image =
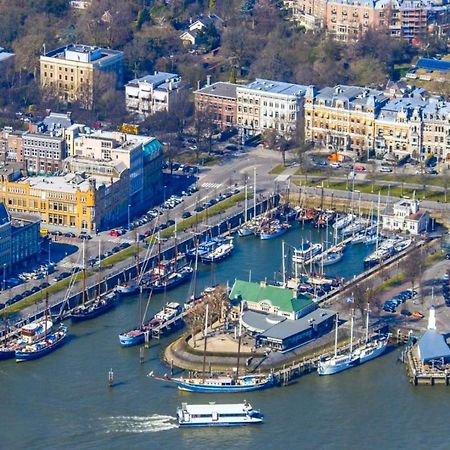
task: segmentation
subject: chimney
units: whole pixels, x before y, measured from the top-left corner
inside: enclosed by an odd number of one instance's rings
[[[173,79],[170,79],[169,84],[169,91],[172,91],[173,89]]]
[[[198,80],[197,83],[197,90],[201,89],[200,88],[200,80]]]
[[[211,75],[207,75],[207,86],[210,86],[211,82]]]

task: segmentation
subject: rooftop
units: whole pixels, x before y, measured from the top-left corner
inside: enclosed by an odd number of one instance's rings
[[[297,320],[290,319],[254,311],[245,311],[242,318],[243,324],[248,328],[264,337],[272,339],[281,340],[300,333],[310,328],[314,325],[318,325],[323,322],[335,316],[335,312],[331,310],[319,308]]]
[[[418,343],[420,356],[423,362],[429,362],[432,360],[438,360],[444,358],[444,360],[450,360],[450,349],[445,340],[443,335],[432,329],[428,329],[419,341]]]
[[[77,191],[88,192],[92,187],[92,182],[96,182],[97,187],[103,184],[107,186],[112,184],[115,180],[108,176],[91,176],[87,179],[79,174],[70,173],[63,176],[51,176],[43,177],[39,176],[33,177],[27,177],[18,181],[18,183],[25,184],[29,184],[32,189],[47,191],[58,191],[68,193],[76,193]]]
[[[170,86],[170,82],[175,84],[180,82],[180,76],[174,73],[162,72],[155,71],[155,73],[151,75],[147,75],[140,78],[133,79],[127,83],[127,86],[134,86],[138,87],[142,83],[146,83],[153,86],[153,88],[157,88],[161,90],[169,90]]]
[[[230,294],[230,300],[241,300],[255,302],[269,301],[273,306],[277,306],[280,310],[288,312],[294,312],[299,311],[313,303],[313,301],[309,298],[296,298],[295,290],[261,283],[254,283],[240,280],[236,280]]]
[[[92,63],[97,61],[104,60],[121,55],[123,56],[123,52],[115,50],[107,49],[89,45],[75,44],[73,43],[47,52],[44,56],[50,58],[54,58],[83,63]]]
[[[202,88],[195,91],[194,93],[200,93],[204,95],[208,95],[227,98],[232,99],[236,99],[236,92],[238,85],[233,83],[225,82],[218,82],[205,86]]]
[[[294,96],[304,96],[308,87],[308,86],[296,84],[257,78],[256,80],[244,86],[239,86],[239,89],[254,90],[275,94]]]

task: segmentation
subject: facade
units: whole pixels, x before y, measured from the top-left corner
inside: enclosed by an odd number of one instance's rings
[[[156,72],[152,75],[148,75],[141,78],[132,80],[125,85],[125,101],[127,110],[131,113],[135,114],[142,119],[151,115],[159,111],[172,111],[176,102],[178,92],[181,88],[181,79],[179,75],[171,73],[161,72]]]
[[[243,138],[255,135],[270,129],[277,130],[280,134],[287,135],[294,131],[303,117],[303,103],[307,87],[302,85],[262,79],[256,79],[255,81],[243,86],[238,86],[236,91],[237,99],[237,121],[239,130]]]
[[[236,84],[224,82],[217,82],[212,84],[208,84],[202,88],[197,90],[194,92],[195,106],[196,113],[203,112],[210,114],[213,118],[214,122],[221,131],[235,127],[237,123],[237,91],[238,85]]]
[[[291,18],[307,29],[315,29],[322,28],[327,30],[335,39],[343,41],[351,41],[359,39],[362,35],[370,29],[380,29],[387,30],[391,36],[410,40],[431,33],[444,34],[448,31],[449,21],[450,5],[439,0],[304,0],[283,0],[284,8],[290,11]]]
[[[19,157],[18,161],[23,161],[26,170],[31,174],[48,174],[57,172],[62,169],[63,161],[66,157],[66,147],[64,138],[60,132],[57,136],[53,132],[41,133],[35,133],[25,132],[22,137],[22,150],[23,156]]]
[[[40,77],[41,87],[49,90],[52,94],[56,93],[60,99],[69,102],[79,101],[85,108],[91,108],[93,104],[95,86],[101,77],[100,73],[108,73],[113,75],[111,90],[122,84],[123,74],[123,52],[86,45],[72,44],[51,51],[40,57]]]
[[[84,176],[70,173],[63,176],[31,177],[21,179],[14,182],[5,180],[0,184],[2,192],[2,199],[11,211],[22,213],[32,213],[39,216],[44,223],[56,226],[72,227],[81,230],[92,232],[98,231],[126,222],[128,198],[127,187],[127,177],[117,178],[110,176]]]
[[[333,87],[327,87],[319,90],[312,86],[308,87],[305,97],[305,139],[318,145],[327,147],[331,151],[340,151],[353,150],[360,153],[373,148],[375,132],[375,120],[379,112],[388,100],[384,95],[382,91],[354,86],[345,86],[340,85]]]
[[[386,211],[382,216],[382,228],[389,231],[400,231],[407,232],[413,235],[417,235],[427,230],[430,217],[428,211],[419,211],[419,202],[414,199],[412,201],[406,200],[402,200],[394,204],[393,207],[388,207]]]
[[[156,138],[152,137],[115,132],[94,131],[78,128],[78,132],[70,135],[68,146],[72,149],[71,156],[90,159],[92,161],[111,161],[115,163],[121,163],[129,172],[129,185],[126,191],[128,195],[128,203],[137,208],[148,208],[157,201],[162,191],[162,148],[160,143]]]
[[[2,202],[0,205],[0,267],[5,273],[9,273],[22,263],[38,256],[40,249],[40,219],[36,216],[24,214],[10,214]]]
[[[419,97],[403,97],[405,98],[392,99],[382,107],[378,116],[375,121],[375,150],[377,154],[382,155],[388,154],[400,158],[409,155],[415,156],[417,159],[421,153],[422,143],[422,109],[427,105],[427,101]]]

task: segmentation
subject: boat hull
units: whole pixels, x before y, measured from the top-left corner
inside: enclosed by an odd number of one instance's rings
[[[209,422],[197,423],[179,423],[179,428],[185,428],[208,427],[226,427],[241,426],[258,425],[263,423],[263,419],[254,419],[250,421],[230,422],[223,422],[213,423]]]
[[[366,354],[360,355],[359,362],[361,364],[363,364],[372,360],[380,356],[386,351],[388,343],[387,340],[380,345],[374,348],[375,349],[371,352]]]
[[[261,232],[260,237],[261,240],[265,240],[274,239],[286,233],[287,232],[287,228],[283,228],[273,233],[267,233]]]
[[[129,347],[139,345],[145,342],[145,332],[141,331],[140,334],[133,335],[131,336],[126,334],[126,333],[119,335],[119,341],[121,346],[124,347]]]
[[[153,293],[161,293],[168,290],[176,288],[176,287],[181,285],[189,280],[192,276],[192,272],[186,272],[181,276],[176,278],[172,281],[167,283],[168,284],[161,284],[157,285],[151,284],[145,287],[146,290],[152,289]]]
[[[137,294],[139,292],[139,288],[136,284],[136,286],[128,286],[118,285],[116,288],[117,292],[122,296],[128,296]]]
[[[110,310],[116,306],[116,299],[105,302],[106,303],[90,311],[83,312],[77,313],[71,313],[71,319],[72,323],[77,323],[93,319],[105,313]]]
[[[273,382],[269,381],[257,384],[247,385],[228,385],[224,386],[195,384],[188,383],[180,381],[176,381],[178,389],[182,391],[204,393],[233,393],[250,392],[269,388],[273,386]]]
[[[327,361],[319,363],[317,371],[318,371],[319,375],[331,375],[342,372],[355,366],[359,364],[359,357],[350,359],[344,362],[340,362],[339,364],[328,364]]]
[[[24,350],[19,350],[15,352],[16,362],[23,362],[38,359],[52,352],[64,344],[68,333],[64,330],[64,334],[60,337],[51,345],[47,346],[40,350],[32,352]]]
[[[2,360],[6,360],[11,359],[15,357],[16,350],[8,349],[0,349],[0,361]]]

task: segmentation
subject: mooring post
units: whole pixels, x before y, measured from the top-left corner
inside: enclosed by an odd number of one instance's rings
[[[145,348],[149,349],[149,341],[150,333],[149,335],[150,331],[148,330],[146,330],[144,334],[145,340],[145,345],[144,343]]]
[[[140,364],[143,364],[144,362],[144,356],[145,358],[144,351],[145,351],[144,347],[141,346],[140,349],[139,356],[140,354],[139,358],[140,360]]]
[[[113,369],[111,368],[108,374],[108,383],[109,387],[113,387],[114,377]]]

